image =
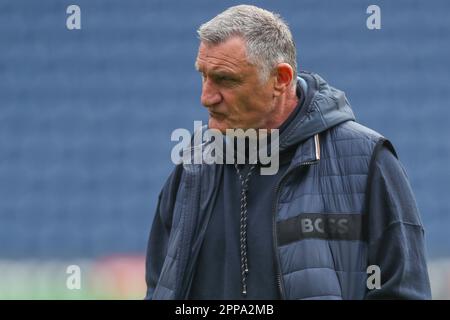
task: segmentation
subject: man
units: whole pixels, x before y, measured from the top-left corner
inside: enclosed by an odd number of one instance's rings
[[[203,79],[201,101],[209,113],[208,127],[225,133],[227,129],[279,129],[279,168],[275,175],[262,175],[257,172],[262,163],[232,164],[181,164],[176,166],[160,194],[148,244],[146,275],[148,299],[425,299],[431,297],[424,250],[424,232],[410,184],[391,144],[379,134],[357,123],[343,92],[331,87],[317,74],[297,71],[295,46],[289,29],[279,16],[254,6],[243,5],[230,8],[199,28],[200,45],[195,65]]]

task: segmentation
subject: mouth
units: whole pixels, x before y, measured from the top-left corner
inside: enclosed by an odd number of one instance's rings
[[[213,111],[209,109],[208,112],[210,117],[214,118],[218,120],[222,120],[225,119],[226,115],[222,113]]]

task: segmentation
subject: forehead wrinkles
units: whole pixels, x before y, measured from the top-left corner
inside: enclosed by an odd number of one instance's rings
[[[246,58],[247,57],[238,57],[243,55],[241,54],[237,52],[234,54],[228,54],[224,52],[220,49],[213,47],[212,49],[207,47],[201,47],[198,54],[196,64],[197,68],[200,67],[198,63],[205,64],[211,64],[212,69],[219,67],[224,67],[231,70],[239,69],[243,68],[249,64]]]
[[[238,70],[242,68],[243,67],[239,65],[239,63],[235,61],[231,61],[227,59],[223,59],[211,56],[204,58],[200,56],[199,56],[197,60],[197,67],[203,69],[208,69],[215,70],[213,69],[223,68],[232,71]]]

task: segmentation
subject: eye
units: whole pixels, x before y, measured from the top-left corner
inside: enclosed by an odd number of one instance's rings
[[[218,83],[228,83],[230,84],[234,82],[235,80],[232,78],[228,76],[222,75],[220,75],[215,77],[215,81]]]
[[[225,77],[221,77],[221,81],[226,82],[234,82],[234,79],[230,78],[231,77],[223,76]]]

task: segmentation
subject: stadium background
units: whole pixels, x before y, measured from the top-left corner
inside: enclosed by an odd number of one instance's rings
[[[159,190],[172,167],[170,133],[177,128],[192,129],[194,120],[206,120],[206,111],[199,105],[200,78],[193,66],[198,44],[195,31],[198,26],[237,1],[149,1],[51,0],[31,1],[1,0],[0,5],[0,298],[48,299],[101,298],[140,299],[144,294],[144,257],[147,239]],[[359,121],[387,136],[394,144],[406,168],[416,195],[426,230],[427,248],[434,298],[450,298],[450,201],[450,105],[450,2],[444,0],[428,1],[374,1],[356,0],[334,1],[301,0],[297,1],[246,1],[280,13],[290,25],[298,48],[299,68],[319,73],[333,85],[345,91]],[[81,7],[82,30],[69,31],[66,27],[66,7],[75,3]],[[80,290],[68,290],[66,268],[74,263],[82,269],[82,286]],[[368,30],[366,9],[371,3],[381,6],[381,30]]]

